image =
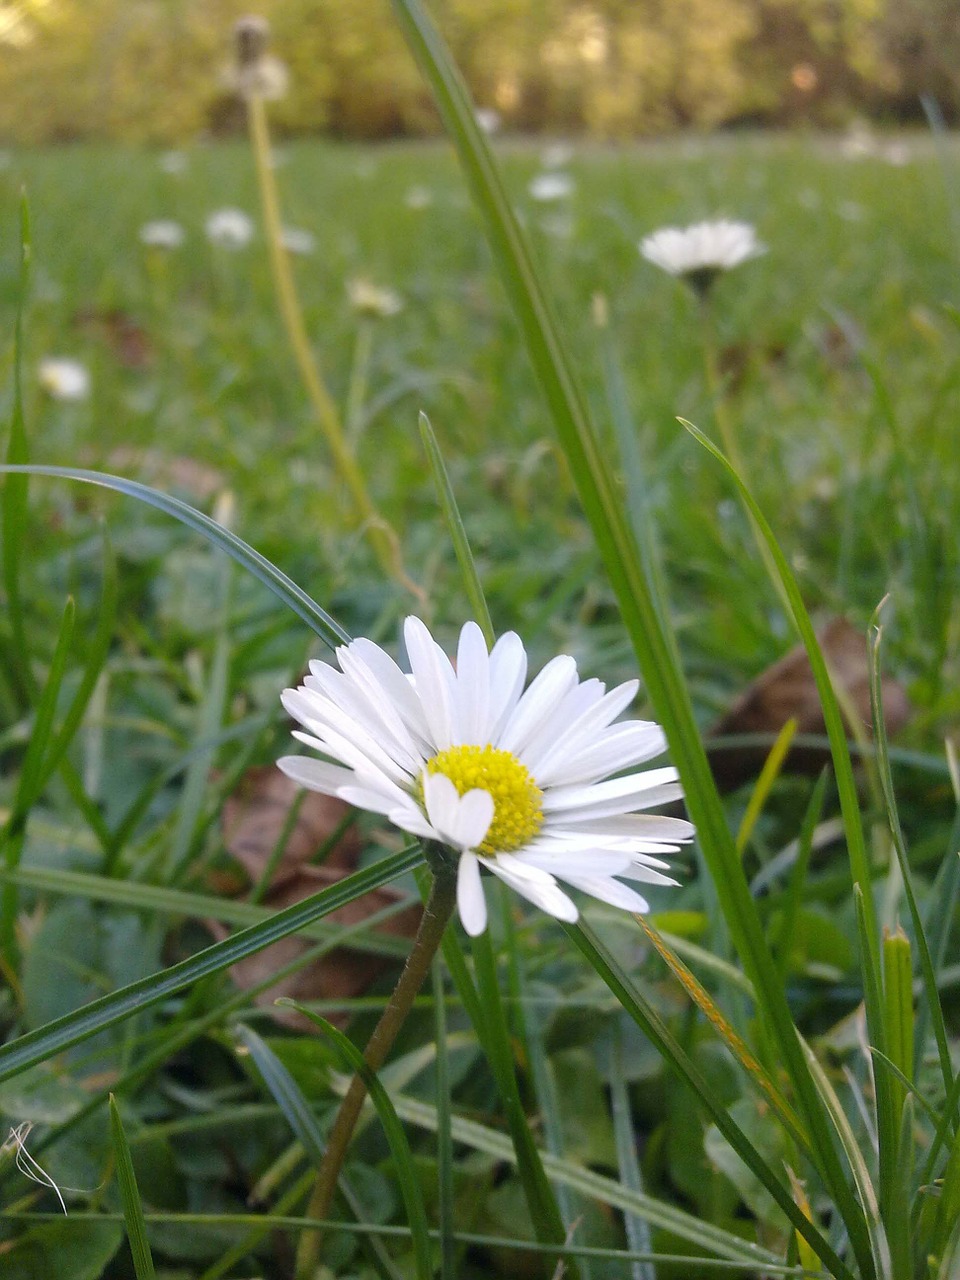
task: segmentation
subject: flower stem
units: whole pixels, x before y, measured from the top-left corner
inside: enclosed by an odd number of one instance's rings
[[[299,373],[324,435],[336,469],[346,486],[382,570],[422,599],[422,591],[405,573],[396,532],[376,509],[343,428],[339,412],[319,370],[308,336],[287,253],[283,245],[279,197],[274,170],[264,101],[257,93],[247,96],[247,115],[260,195],[270,265],[279,308]]]
[[[418,931],[396,987],[366,1047],[364,1058],[371,1071],[377,1071],[385,1060],[429,971],[456,903],[456,868],[437,867]],[[334,1121],[305,1215],[309,1218],[323,1219],[327,1216],[340,1171],[367,1092],[363,1079],[358,1075],[353,1078]],[[295,1280],[314,1280],[323,1233],[316,1229],[305,1232],[301,1239],[296,1261]]]

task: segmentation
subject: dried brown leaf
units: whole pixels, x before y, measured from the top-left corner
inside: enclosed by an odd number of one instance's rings
[[[754,734],[775,735],[791,717],[797,721],[799,735],[824,735],[826,731],[816,686],[805,650],[800,644],[754,679],[720,720],[710,729],[709,738]],[[817,633],[826,662],[845,699],[869,734],[871,725],[870,678],[865,637],[843,617],[832,618]],[[711,752],[711,766],[720,789],[731,790],[758,774],[769,748],[747,746]],[[910,717],[910,702],[901,684],[885,675],[882,684],[886,729],[893,737]],[[817,773],[829,757],[828,751],[806,747],[791,750],[786,767],[787,772]]]

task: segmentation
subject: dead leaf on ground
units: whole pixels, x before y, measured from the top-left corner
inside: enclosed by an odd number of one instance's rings
[[[293,804],[304,794],[290,837],[262,905],[281,910],[337,882],[356,869],[362,842],[353,825],[336,842],[320,867],[309,862],[336,831],[350,810],[341,800],[302,790],[272,765],[247,771],[237,790],[226,800],[221,821],[225,845],[246,871],[253,883],[258,882],[281,834]],[[283,995],[300,1001],[352,999],[364,993],[393,960],[346,947],[336,949],[265,990],[254,999],[258,1006],[268,1008]],[[315,945],[309,940],[289,936],[231,967],[233,981],[242,989],[254,988]],[[345,926],[356,924],[406,897],[387,885],[367,894],[325,917],[325,922]],[[415,901],[380,926],[384,933],[409,939],[415,935],[423,908]],[[308,1029],[313,1026],[291,1009],[274,1009],[272,1014],[279,1022],[297,1029]],[[207,924],[218,940],[230,932],[218,921]],[[343,1025],[347,1018],[333,1016],[330,1020]]]
[[[776,735],[791,717],[797,721],[799,735],[825,735],[826,731],[816,687],[805,649],[800,644],[752,681],[723,717],[709,730],[708,739],[751,734]],[[865,636],[842,617],[833,618],[818,631],[817,636],[829,668],[847,703],[851,706],[869,734],[871,727],[869,668]],[[770,746],[748,746],[709,751],[712,770],[721,791],[732,790],[759,774]],[[883,676],[882,684],[886,729],[891,737],[906,723],[912,710],[904,688],[891,677]],[[829,758],[828,750],[797,746],[789,753],[786,772],[817,773]]]
[[[121,365],[131,369],[144,369],[153,363],[155,355],[152,343],[144,327],[130,314],[118,308],[103,310],[85,306],[74,314],[73,322],[81,331],[104,342]]]
[[[351,811],[350,806],[338,799],[302,789],[275,766],[267,765],[247,770],[236,789],[225,801],[221,816],[221,827],[226,848],[244,867],[253,883],[258,883],[281,835],[292,806],[299,802],[299,809],[281,860],[275,871],[271,888],[278,888],[315,857]],[[355,869],[362,844],[355,825],[350,825],[323,860],[323,867],[349,872]]]

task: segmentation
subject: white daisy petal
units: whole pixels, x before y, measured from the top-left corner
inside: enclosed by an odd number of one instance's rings
[[[550,875],[543,877],[518,873],[514,868],[505,866],[501,857],[493,860],[483,859],[483,863],[506,884],[535,905],[557,919],[571,923],[575,923],[579,916],[577,907]]]
[[[488,650],[482,632],[476,623],[468,622],[462,627],[458,646],[456,684],[456,704],[457,710],[456,743],[481,744],[489,722],[489,697],[490,679]]]
[[[474,849],[484,840],[494,815],[494,801],[489,792],[474,788],[461,797],[453,782],[443,774],[423,774],[422,784],[425,805],[429,821],[451,847],[462,850]]]
[[[362,638],[352,642],[349,647],[348,666],[354,662],[361,663],[380,686],[384,698],[389,700],[412,734],[423,743],[430,743],[428,727],[422,706],[408,678],[390,656],[371,641]]]
[[[356,640],[336,651],[339,669],[327,662],[313,661],[303,685],[282,695],[283,705],[299,725],[293,735],[318,756],[284,756],[279,765],[295,782],[385,817],[404,833],[442,844],[458,854],[457,903],[465,930],[475,936],[486,928],[487,914],[480,867],[485,867],[530,902],[560,920],[576,921],[578,908],[558,880],[626,911],[646,911],[646,901],[629,883],[675,884],[663,855],[676,854],[694,832],[686,820],[643,812],[682,795],[674,768],[636,769],[664,751],[664,735],[655,723],[617,719],[636,694],[633,680],[608,691],[598,679],[579,680],[574,658],[563,654],[550,661],[524,691],[528,660],[519,637],[509,632],[488,651],[480,627],[469,622],[461,629],[455,668],[420,620],[410,616],[403,625],[411,673],[407,676],[392,658],[370,640]]]
[[[306,788],[331,796],[338,796],[339,789],[350,784],[355,775],[351,770],[309,757],[301,756],[288,756],[280,758],[277,762],[279,768],[293,781]]]
[[[563,877],[565,881],[593,897],[610,905],[638,914],[648,914],[650,910],[647,900],[627,886],[610,877],[594,876],[568,876]]]
[[[519,756],[528,742],[537,732],[576,680],[577,672],[575,660],[567,655],[561,655],[549,661],[522,696],[499,737],[497,747]]]
[[[454,673],[449,661],[441,651],[420,619],[408,616],[404,626],[404,638],[414,678],[414,687],[426,720],[432,742],[437,750],[443,750],[454,744]]]
[[[462,925],[469,936],[476,937],[484,932],[487,922],[487,911],[478,858],[473,853],[466,851],[460,855],[457,873],[457,906]]]
[[[484,736],[486,741],[496,743],[503,726],[512,714],[522,693],[527,671],[527,656],[520,637],[515,632],[509,632],[498,639],[490,653],[489,663],[490,681],[490,719]]]

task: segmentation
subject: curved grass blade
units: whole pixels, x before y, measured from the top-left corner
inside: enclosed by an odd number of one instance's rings
[[[114,1095],[110,1093],[109,1102],[111,1132],[116,1163],[116,1168],[127,1235],[137,1280],[155,1280],[155,1271],[146,1229],[146,1221],[130,1152],[119,1111]]]
[[[608,454],[594,426],[516,218],[510,206],[496,161],[476,122],[466,87],[421,0],[392,0],[401,28],[429,83],[486,225],[488,239],[563,449],[634,647],[648,694],[682,779],[688,807],[733,941],[757,993],[759,1011],[766,1020],[798,1098],[799,1110],[810,1132],[810,1144],[851,1239],[864,1280],[871,1280],[872,1265],[865,1225],[837,1154],[830,1125],[797,1041],[789,1006],[726,822],[725,814],[704,750],[673,635],[659,614],[657,584],[648,579]]]
[[[301,903],[274,914],[269,920],[244,930],[171,967],[129,985],[29,1033],[0,1048],[0,1077],[1,1081],[157,1003],[212,974],[219,973],[240,960],[297,931],[366,893],[415,868],[423,858],[418,844],[395,853],[329,887]]]
[[[0,466],[0,474],[47,476],[68,479],[101,487],[135,498],[173,517],[222,549],[275,594],[331,648],[350,642],[350,636],[326,612],[286,575],[247,543],[209,517],[183,502],[139,482],[103,473],[76,468],[33,465],[8,465]]]
[[[295,1009],[314,1023],[323,1034],[331,1039],[352,1068],[363,1080],[371,1100],[376,1109],[397,1168],[398,1179],[412,1236],[415,1270],[418,1280],[433,1280],[432,1250],[429,1229],[418,1178],[408,1140],[389,1095],[376,1074],[371,1070],[359,1049],[340,1031],[325,1019],[294,1001],[285,999],[277,1002]]]

